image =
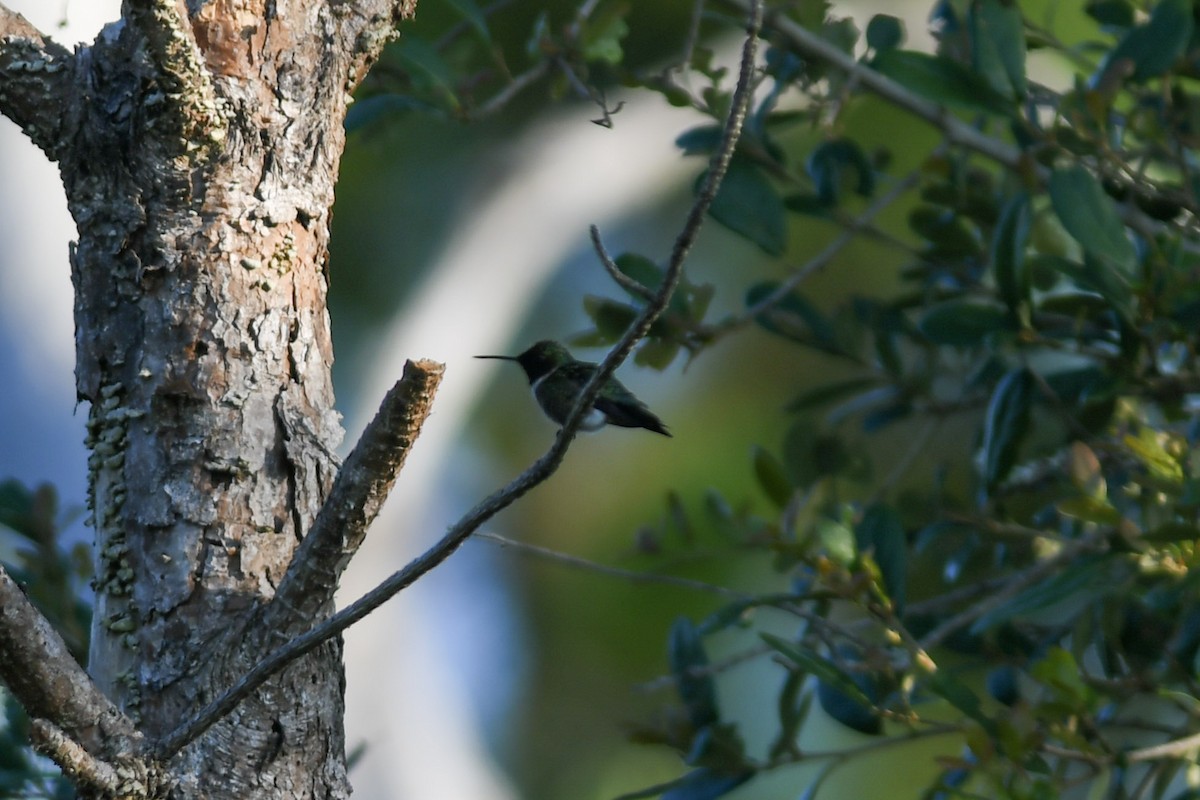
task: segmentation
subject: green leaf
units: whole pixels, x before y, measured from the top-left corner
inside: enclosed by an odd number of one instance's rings
[[[1030,298],[1030,275],[1025,266],[1025,250],[1030,234],[1032,218],[1028,195],[1022,191],[1015,194],[1005,205],[994,232],[991,250],[993,271],[998,289],[1007,307],[1014,312],[1027,305]]]
[[[1063,499],[1055,505],[1056,510],[1063,515],[1084,521],[1101,525],[1113,525],[1119,522],[1122,514],[1105,498],[1087,495],[1079,495]]]
[[[982,248],[981,243],[958,214],[941,207],[930,205],[920,205],[910,211],[908,219],[909,226],[919,235],[935,246],[939,253],[952,257],[977,254]]]
[[[1081,557],[1058,573],[1029,587],[1011,599],[983,615],[972,624],[969,632],[979,634],[1009,620],[1043,610],[1070,598],[1077,602],[1090,602],[1119,589],[1107,559],[1103,555]]]
[[[806,170],[815,184],[819,201],[826,206],[837,206],[845,187],[864,197],[868,197],[873,193],[875,185],[874,170],[869,160],[858,144],[851,140],[842,138],[824,142],[815,148],[806,161]]]
[[[785,753],[795,753],[797,749],[797,738],[811,708],[812,694],[804,692],[805,674],[799,671],[790,671],[781,689],[776,703],[780,724],[780,730],[771,748],[771,757],[776,758]]]
[[[761,637],[767,644],[794,664],[802,671],[840,690],[855,703],[869,707],[873,705],[872,701],[852,678],[831,662],[799,645],[769,633],[760,633]]]
[[[784,252],[787,242],[786,212],[782,198],[772,183],[759,168],[747,160],[735,157],[732,161],[709,211],[710,215],[721,224],[757,245],[769,255],[778,256]]]
[[[983,475],[987,488],[993,487],[1006,477],[1014,465],[1019,446],[1027,431],[1034,388],[1034,378],[1026,368],[1009,371],[999,382],[991,397],[985,416],[983,436]]]
[[[1191,542],[1200,540],[1200,528],[1193,524],[1184,522],[1167,522],[1145,533],[1143,537],[1148,541],[1156,543]]]
[[[730,775],[742,772],[745,767],[745,746],[733,724],[727,723],[707,726],[697,731],[693,737],[684,759],[689,765],[711,769],[722,775]]]
[[[754,317],[755,321],[767,331],[799,343],[831,351],[837,350],[834,329],[821,313],[802,295],[791,292]],[[766,282],[753,285],[746,293],[745,303],[747,307],[755,307],[777,291],[779,284],[774,282]]]
[[[1076,165],[1055,171],[1051,175],[1048,186],[1053,207],[1065,229],[1090,255],[1116,267],[1125,278],[1133,277],[1136,269],[1136,254],[1111,198],[1104,192],[1099,182],[1084,166]]]
[[[848,567],[858,558],[854,532],[842,522],[830,519],[820,519],[815,527],[815,534],[825,554],[834,562],[842,566]]]
[[[1183,468],[1177,459],[1167,452],[1157,432],[1152,427],[1142,427],[1136,436],[1126,433],[1122,442],[1155,479],[1168,484],[1177,485],[1182,483],[1184,476]]]
[[[1186,51],[1193,33],[1192,0],[1162,0],[1155,7],[1148,21],[1144,24],[1129,30],[1101,65],[1100,75],[1115,67],[1122,69],[1122,61],[1132,65],[1131,80],[1141,82],[1165,73]]]
[[[724,796],[757,774],[749,769],[731,774],[703,767],[688,773],[680,779],[672,783],[671,788],[661,794],[661,800],[714,800]]]
[[[940,669],[932,676],[927,685],[928,689],[949,702],[954,707],[971,719],[979,723],[990,731],[994,726],[994,722],[983,713],[980,697],[968,686],[951,675],[944,669]]]
[[[435,46],[424,39],[414,36],[407,36],[394,46],[396,55],[405,66],[415,81],[426,83],[433,92],[443,98],[452,109],[461,107],[454,88],[455,82],[453,73]]]
[[[624,16],[629,12],[628,3],[617,3],[605,6],[589,20],[582,34],[581,41],[582,55],[586,61],[606,63],[612,65],[620,64],[623,58],[623,52],[621,41],[630,31]]]
[[[21,482],[14,479],[0,481],[0,523],[17,533],[30,538],[34,538],[36,526],[34,522],[34,495]]]
[[[661,371],[667,368],[679,354],[681,347],[677,340],[664,338],[646,338],[640,345],[634,355],[634,363],[638,365]]]
[[[923,335],[935,344],[968,347],[979,345],[990,335],[1016,330],[1009,310],[997,305],[960,299],[945,302],[930,307],[918,322],[917,327]]]
[[[615,258],[614,262],[619,271],[652,292],[657,291],[664,278],[664,272],[656,263],[647,257],[636,253],[626,252]],[[694,287],[685,280],[673,294],[668,306],[668,313],[675,314],[685,317],[692,317],[692,311],[689,307],[689,298],[696,295],[702,295],[704,288],[711,292],[710,287]],[[631,289],[628,294],[640,303],[644,303],[644,297]]]
[[[1011,665],[1006,664],[991,669],[986,676],[985,683],[988,693],[999,702],[1007,706],[1014,706],[1021,698],[1021,691],[1018,670]]]
[[[804,392],[794,398],[785,406],[785,410],[791,412],[806,411],[826,404],[840,401],[868,390],[872,390],[879,387],[879,379],[875,377],[855,377],[830,383],[822,384]]]
[[[791,292],[756,315],[755,321],[767,331],[799,343],[824,349],[835,348],[834,331],[828,320],[802,295]],[[779,288],[777,284],[769,282],[752,286],[746,293],[746,306],[755,307],[774,293]]]
[[[722,138],[723,132],[721,127],[714,125],[705,125],[690,129],[679,135],[675,141],[676,146],[682,150],[684,155],[705,155],[714,151]]]
[[[583,302],[584,311],[592,320],[598,332],[608,342],[613,342],[622,336],[637,315],[638,310],[629,305],[606,298],[590,295],[585,295]]]
[[[382,94],[359,100],[350,106],[344,119],[344,127],[347,133],[353,133],[366,128],[380,120],[392,115],[413,111],[418,111],[425,114],[435,114],[438,110],[430,104],[412,97],[396,94]]]
[[[878,503],[868,508],[855,528],[856,542],[860,552],[871,552],[879,568],[885,590],[895,606],[897,615],[903,613],[906,601],[907,571],[907,543],[903,525],[897,512],[890,506]]]
[[[711,675],[697,675],[696,671],[707,667],[709,663],[701,638],[690,620],[680,616],[671,627],[668,644],[668,661],[681,699],[688,713],[689,722],[696,731],[719,721],[716,700],[715,684]]]
[[[614,262],[619,271],[652,292],[658,289],[664,277],[663,271],[649,258],[636,253],[623,253],[615,258]],[[672,305],[678,307],[671,309],[677,311],[686,311],[681,293],[677,291],[672,298]],[[629,295],[639,302],[643,302],[643,296],[630,290]]]
[[[1023,98],[1027,90],[1025,69],[1026,47],[1021,10],[1017,2],[998,0],[980,0],[969,7],[968,18],[971,33],[972,59],[974,70],[985,77],[993,89],[1005,96]]]
[[[470,25],[485,44],[491,44],[492,38],[487,23],[486,16],[473,0],[448,0],[448,4]]]
[[[1103,26],[1119,28],[1131,28],[1135,22],[1134,10],[1129,0],[1089,0],[1084,9],[1086,13]]]
[[[794,490],[791,482],[782,463],[765,448],[755,445],[752,451],[752,456],[754,472],[760,486],[771,501],[780,508],[785,508],[790,501]]]
[[[872,68],[929,100],[964,110],[1008,116],[1014,112],[1013,103],[991,87],[985,79],[958,63],[945,58],[915,51],[889,49],[878,53],[871,62]]]
[[[858,648],[848,645],[838,645],[839,660],[855,670],[843,676],[856,691],[848,691],[845,680],[832,681],[818,676],[816,696],[821,708],[837,722],[861,733],[875,735],[882,733],[882,719],[874,704],[878,699],[879,691],[872,673],[863,669],[866,665]]]
[[[872,17],[867,26],[865,35],[868,46],[877,51],[893,49],[903,43],[905,36],[904,24],[899,18],[885,14],[877,14]]]
[[[1049,648],[1044,657],[1032,666],[1030,673],[1032,677],[1056,689],[1062,696],[1079,705],[1083,706],[1094,693],[1085,681],[1079,665],[1074,656],[1063,647],[1054,646]]]

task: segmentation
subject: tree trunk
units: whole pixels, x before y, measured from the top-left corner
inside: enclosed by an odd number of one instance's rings
[[[412,1],[356,0],[337,2],[217,0],[203,4],[170,0],[126,0],[121,21],[108,26],[93,45],[68,53],[0,6],[0,106],[58,163],[79,237],[70,257],[75,299],[78,397],[88,403],[90,506],[95,529],[96,604],[88,669],[101,690],[152,740],[169,732],[294,631],[264,631],[254,611],[270,599],[328,492],[337,465],[332,454],[342,435],[331,386],[332,349],[326,303],[329,224],[348,97],[402,16],[412,14]],[[344,760],[341,647],[335,640],[295,662],[169,763],[179,797],[345,797],[349,792]],[[330,613],[332,586],[317,615]]]

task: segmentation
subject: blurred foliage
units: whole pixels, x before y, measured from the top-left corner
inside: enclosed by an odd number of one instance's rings
[[[13,480],[0,481],[0,564],[23,588],[29,599],[52,624],[80,663],[86,665],[92,607],[86,595],[86,584],[91,573],[90,549],[82,542],[66,548],[59,537],[69,521],[60,513],[56,490],[47,484],[32,490]],[[57,767],[31,750],[29,746],[29,719],[17,702],[0,688],[3,712],[0,722],[0,796],[8,798],[70,798],[76,796],[73,784],[62,777]]]
[[[718,798],[781,767],[813,762],[819,769],[793,796],[816,798],[829,775],[871,753],[926,737],[956,736],[962,755],[946,759],[925,797],[1057,797],[1074,788],[1113,797],[1188,796],[1200,693],[1200,597],[1195,576],[1200,506],[1200,371],[1195,334],[1200,317],[1197,143],[1200,11],[1188,0],[1094,0],[1083,7],[1094,24],[1085,40],[1069,43],[1006,0],[942,0],[933,6],[936,52],[905,50],[905,28],[894,16],[876,15],[863,32],[819,2],[769,2],[753,108],[710,217],[779,264],[779,279],[747,286],[741,311],[712,319],[713,287],[686,281],[635,356],[639,363],[661,369],[679,357],[702,358],[716,342],[756,326],[796,348],[818,352],[846,367],[827,383],[781,372],[777,388],[793,419],[788,429],[755,449],[748,467],[774,507],[769,514],[738,512],[714,489],[699,513],[746,552],[769,552],[789,592],[741,596],[699,623],[680,618],[666,637],[680,707],[635,730],[636,741],[675,749],[687,768],[678,779],[624,796],[688,800]],[[501,55],[489,33],[493,10],[455,0],[461,22],[437,42],[408,37],[397,53],[404,79],[380,83],[347,124],[366,125],[377,111],[422,109],[468,119],[492,112],[534,83],[595,102],[597,124],[619,124],[619,106],[607,98],[615,81],[712,118],[676,140],[684,155],[710,156],[731,101],[732,75],[706,43],[743,29],[744,1],[701,1],[678,60],[645,68],[622,58],[635,4],[605,1],[535,17],[520,56]],[[872,293],[869,283],[830,308],[804,292],[805,280],[833,256],[795,264],[792,230],[801,217],[841,226],[834,250],[865,236],[906,254],[898,291]],[[754,655],[774,660],[781,678],[774,707],[727,714],[716,697],[722,663],[709,661],[705,640],[732,626],[752,631],[765,608],[794,620],[791,637],[762,631]],[[852,111],[869,97],[859,77],[866,71],[891,79],[896,90],[885,100],[923,116],[945,138],[910,171],[898,171],[895,148],[864,145]],[[587,297],[583,306],[594,324],[576,343],[614,343],[641,307],[644,293],[626,290],[626,298]],[[813,751],[799,744],[816,708],[866,739],[846,749]],[[1065,91],[1039,84],[1026,70],[1028,55],[1055,54],[1075,72]],[[777,717],[778,734],[766,753],[748,752],[735,717]],[[627,252],[615,260],[622,273],[652,291],[663,275],[655,259]],[[907,209],[907,231],[899,235],[874,224],[874,214],[892,205]],[[958,462],[933,445],[966,429],[973,458]],[[665,526],[684,532],[698,525],[671,494]],[[795,131],[818,131],[820,142],[799,156],[788,146]],[[841,64],[808,44],[815,37],[846,55]],[[650,527],[640,543],[651,553],[668,537]],[[903,430],[901,453],[885,434]]]

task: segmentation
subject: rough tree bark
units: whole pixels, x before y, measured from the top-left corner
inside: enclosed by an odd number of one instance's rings
[[[59,166],[80,237],[70,256],[76,301],[78,395],[89,404],[90,500],[96,539],[97,597],[88,676],[0,566],[0,678],[31,715],[36,744],[59,763],[89,798],[334,798],[347,796],[339,633],[451,556],[482,523],[542,482],[556,469],[601,387],[666,309],[701,225],[733,156],[752,93],[762,0],[753,0],[735,89],[722,134],[657,288],[589,380],[547,452],[519,476],[469,509],[432,547],[347,607],[333,614],[335,586],[398,474],[433,400],[442,366],[411,361],[343,466],[331,454],[342,433],[332,408],[330,335],[325,303],[328,225],[348,97],[416,0],[125,0],[120,21],[107,27],[93,44],[70,53],[0,3],[0,106]],[[600,262],[615,269],[594,230]]]
[[[90,504],[95,531],[97,597],[88,670],[117,723],[58,716],[53,705],[30,709],[98,759],[125,760],[138,736],[154,742],[223,690],[266,651],[330,613],[339,564],[307,572],[287,605],[269,606],[297,548],[321,508],[337,466],[331,453],[343,434],[333,407],[326,271],[330,210],[344,140],[342,122],[350,94],[416,0],[125,0],[120,20],[106,27],[92,44],[68,51],[0,4],[0,107],[59,167],[79,236],[69,258],[75,292],[78,397],[89,404]],[[341,646],[335,639],[295,662],[163,766],[158,789],[141,787],[139,796],[216,797],[345,797],[349,792],[344,761]],[[6,592],[4,614],[20,604]],[[0,661],[21,660],[7,648]]]

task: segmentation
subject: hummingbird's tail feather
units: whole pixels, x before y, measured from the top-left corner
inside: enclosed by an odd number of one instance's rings
[[[596,403],[595,407],[604,413],[609,424],[630,428],[643,428],[668,437],[672,436],[662,421],[644,406],[625,403],[615,403],[601,397]]]

